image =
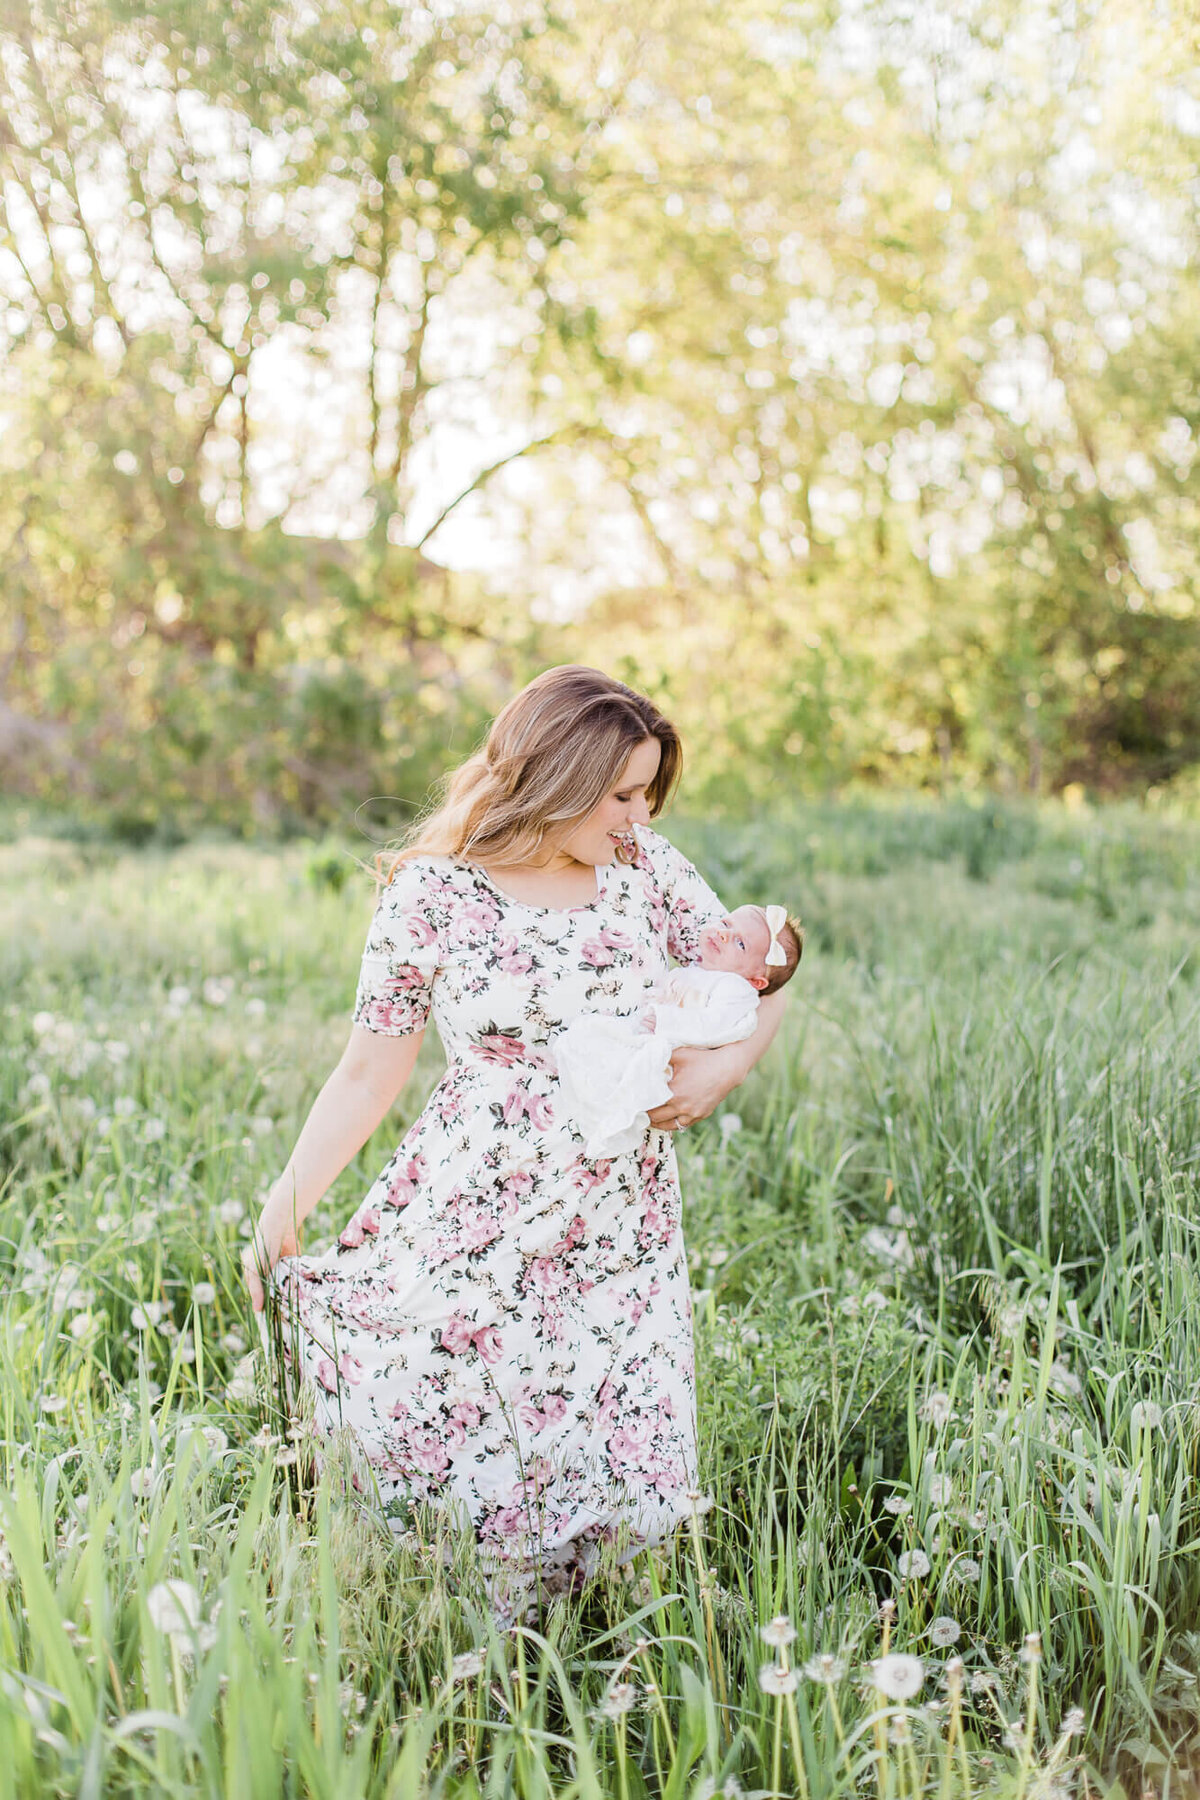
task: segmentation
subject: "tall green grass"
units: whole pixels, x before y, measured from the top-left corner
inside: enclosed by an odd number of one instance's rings
[[[17,1794],[714,1795],[889,1796],[1174,1791],[1199,1756],[1200,1512],[1196,1497],[1200,1299],[1196,835],[1135,816],[858,806],[720,826],[667,824],[728,901],[783,899],[807,919],[809,942],[780,1040],[743,1088],[679,1142],[696,1321],[703,1495],[678,1542],[505,1633],[493,1622],[471,1544],[427,1511],[397,1540],[363,1509],[337,1456],[318,1479],[274,1399],[236,1269],[249,1219],[342,1042],[371,895],[331,852],[194,845],[166,854],[32,838],[1,846],[4,998],[0,1040],[0,1408],[0,1783]],[[437,1076],[432,1041],[400,1106],[305,1226],[309,1247],[332,1237]]]

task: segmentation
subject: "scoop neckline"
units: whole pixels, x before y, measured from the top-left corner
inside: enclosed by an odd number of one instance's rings
[[[607,873],[612,864],[593,865],[596,873],[597,885],[596,892],[590,900],[573,907],[552,907],[524,901],[502,889],[478,863],[470,863],[470,867],[501,898],[509,904],[519,906],[533,912],[566,915],[591,910],[602,898],[606,885]]]

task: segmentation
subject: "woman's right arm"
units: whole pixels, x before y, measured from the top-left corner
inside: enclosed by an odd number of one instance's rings
[[[299,1254],[298,1227],[346,1166],[368,1140],[397,1099],[414,1068],[425,1033],[423,1029],[402,1035],[389,1035],[354,1024],[345,1051],[314,1101],[285,1169],[273,1185],[241,1259],[255,1312],[264,1305],[263,1279],[281,1255]]]

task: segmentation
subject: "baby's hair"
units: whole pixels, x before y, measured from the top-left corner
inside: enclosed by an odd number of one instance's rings
[[[789,915],[777,934],[777,940],[784,950],[787,958],[786,964],[767,965],[767,984],[760,992],[760,996],[773,992],[790,980],[801,959],[804,941],[804,930],[799,918]]]

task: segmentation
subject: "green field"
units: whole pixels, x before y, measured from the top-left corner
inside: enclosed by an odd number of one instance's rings
[[[3,1490],[0,1494],[0,1791],[28,1795],[608,1795],[935,1795],[1185,1791],[1200,1760],[1200,1206],[1200,830],[1140,813],[861,804],[736,825],[664,822],[729,904],[780,899],[804,917],[810,935],[782,1034],[745,1086],[679,1143],[695,1300],[703,1494],[690,1535],[505,1636],[492,1627],[468,1544],[427,1529],[397,1542],[355,1509],[335,1469],[312,1492],[281,1429],[236,1265],[249,1220],[343,1043],[372,892],[341,846],[193,845],[162,853],[28,835],[0,845],[3,987],[0,1213]],[[307,1250],[329,1242],[437,1077],[441,1056],[431,1031],[411,1091],[304,1227]]]

